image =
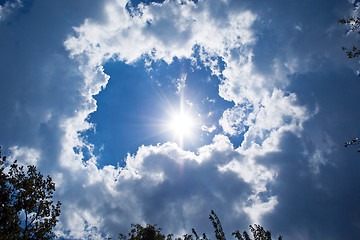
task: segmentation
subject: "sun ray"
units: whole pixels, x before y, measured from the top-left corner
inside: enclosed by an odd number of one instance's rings
[[[189,140],[194,137],[193,136],[194,130],[195,132],[196,124],[197,120],[196,119],[193,115],[190,108],[185,104],[184,99],[182,94],[180,97],[179,109],[172,109],[167,120],[166,127],[167,131],[171,133],[181,147],[184,147],[184,144],[185,140]]]

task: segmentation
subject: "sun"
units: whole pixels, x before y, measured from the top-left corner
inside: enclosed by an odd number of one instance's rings
[[[170,120],[169,121],[169,128],[174,135],[182,138],[190,136],[194,126],[194,120],[190,114],[185,112],[181,112],[172,115]]]
[[[185,140],[190,140],[193,136],[196,126],[196,120],[192,115],[190,111],[186,111],[182,108],[181,108],[176,111],[172,112],[168,120],[167,121],[167,131],[171,133],[172,133],[173,137],[177,140],[181,147],[184,145]]]

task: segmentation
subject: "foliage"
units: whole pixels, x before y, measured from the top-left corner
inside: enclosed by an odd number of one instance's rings
[[[129,240],[165,240],[165,235],[161,234],[161,228],[157,228],[157,225],[149,225],[148,223],[146,227],[144,227],[139,224],[131,224],[132,228],[129,234]],[[118,239],[122,240],[126,240],[126,235],[120,233]],[[172,235],[169,235],[170,240]]]
[[[172,240],[173,234],[169,234],[166,238],[165,235],[161,234],[161,228],[157,228],[157,225],[153,225],[147,224],[145,228],[139,224],[132,224],[132,231],[128,234],[129,238],[128,238],[123,234],[119,234],[119,239],[122,240],[168,240]],[[260,225],[254,224],[254,226],[250,225],[249,227],[251,232],[253,236],[253,240],[271,240],[271,232],[266,230]],[[224,232],[220,221],[218,217],[212,209],[209,218],[214,228],[215,236],[217,240],[226,240]],[[175,240],[209,240],[204,232],[201,238],[193,228],[192,230],[192,234],[187,234],[183,235],[183,239],[181,238],[175,238]],[[242,234],[237,230],[231,234],[237,239],[240,240],[252,240],[245,230]],[[278,236],[278,240],[282,240],[282,236]]]
[[[6,160],[6,156],[1,156],[1,147],[0,150],[0,199],[1,203],[0,208],[0,239],[52,239],[56,235],[51,231],[58,221],[58,217],[60,214],[60,201],[55,205],[52,199],[55,189],[55,185],[50,176],[44,179],[42,174],[36,170],[35,166],[31,165],[27,167],[27,171],[25,171],[23,166],[19,166],[16,161],[10,165]]]
[[[249,227],[253,235],[254,239],[255,240],[271,240],[271,232],[266,230],[261,226],[256,224],[254,224],[254,228],[251,224]],[[242,236],[238,230],[234,232],[233,231],[232,235],[239,240],[251,240],[247,232],[245,231],[244,231]],[[282,237],[280,236],[279,235],[278,240],[282,240]]]
[[[344,24],[350,26],[350,32],[355,32],[360,33],[360,18],[358,17],[351,17],[347,19],[344,18],[337,21],[341,24]],[[342,47],[343,50],[346,51],[346,56],[347,54],[348,58],[355,58],[359,56],[360,54],[360,49],[356,46],[354,45],[351,49],[345,48],[347,47]]]
[[[214,229],[216,239],[221,240],[226,240],[225,237],[225,235],[223,231],[221,223],[219,219],[213,210],[211,210],[211,215],[210,213],[209,218],[215,230]]]

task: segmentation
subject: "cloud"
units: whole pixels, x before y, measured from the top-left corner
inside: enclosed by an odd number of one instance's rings
[[[23,161],[21,162],[19,162],[19,164],[24,165],[37,165],[37,162],[40,158],[40,152],[35,149],[34,149],[23,147],[14,146],[10,148],[11,154],[11,161],[13,161],[19,159]]]
[[[88,55],[90,60],[89,65],[98,65],[110,58],[132,62],[138,60],[141,56],[148,55],[154,60],[163,59],[170,64],[173,57],[181,58],[183,57],[190,58],[193,52],[193,47],[197,44],[204,47],[203,54],[212,55],[216,54],[223,55],[228,47],[232,48],[251,43],[253,39],[251,35],[250,27],[255,18],[250,12],[232,14],[226,19],[217,19],[212,17],[209,11],[210,5],[204,2],[198,5],[191,1],[187,1],[181,4],[177,1],[167,1],[162,4],[140,5],[138,15],[130,16],[125,7],[126,1],[108,1],[106,4],[106,10],[108,18],[105,24],[92,23],[91,20],[87,20],[83,25],[74,29],[77,33],[78,37],[70,37],[64,44],[70,52],[74,56],[84,53]],[[242,38],[237,38],[239,33]]]
[[[244,112],[247,110],[242,110],[239,106],[233,107],[235,108],[225,110],[220,120],[219,119],[219,123],[223,129],[224,132],[230,135],[237,135],[242,133],[246,130],[245,129],[244,123],[246,114]]]
[[[49,3],[38,1],[12,25],[1,24],[1,70],[2,74],[1,89],[7,89],[1,96],[1,108],[6,114],[0,125],[0,142],[12,150],[11,156],[27,163],[34,163],[44,172],[52,175],[57,185],[56,197],[63,202],[62,213],[56,232],[66,238],[84,238],[99,239],[128,231],[130,222],[157,223],[167,231],[182,234],[192,228],[210,232],[206,214],[212,209],[218,213],[227,232],[240,228],[254,222],[262,222],[291,237],[320,236],[343,233],[332,229],[347,222],[353,227],[349,234],[357,233],[358,215],[357,198],[351,186],[358,188],[356,155],[340,150],[337,144],[359,133],[356,126],[359,83],[352,72],[357,69],[357,63],[344,63],[343,53],[334,47],[340,39],[347,43],[352,41],[331,23],[348,6],[325,2],[309,7],[309,0],[297,6],[279,1],[275,3],[246,1],[167,1],[163,3],[141,4],[129,14],[127,2],[107,0],[103,2],[67,1]],[[218,121],[224,131],[214,137],[212,143],[189,152],[170,142],[158,145],[142,146],[132,155],[128,155],[125,166],[96,166],[100,157],[93,153],[94,146],[80,133],[96,127],[88,119],[89,114],[97,110],[97,104],[93,97],[106,87],[110,76],[105,74],[103,65],[111,59],[133,64],[142,59],[147,61],[146,69],[158,60],[171,64],[174,59],[191,59],[194,66],[207,68],[219,81],[219,96],[233,104]],[[0,17],[7,16],[4,9],[14,10],[7,1],[1,8]],[[309,224],[309,220],[318,216],[320,221]],[[213,128],[204,126],[205,131],[211,132]]]
[[[216,126],[215,125],[209,126],[211,127],[204,125],[202,125],[201,128],[202,131],[206,132],[211,133],[215,130],[216,130]]]
[[[186,232],[192,227],[200,229],[209,229],[206,219],[206,213],[211,209],[217,210],[223,214],[229,214],[230,218],[225,220],[230,226],[235,227],[231,220],[238,222],[245,217],[244,212],[240,211],[234,215],[230,207],[247,200],[247,196],[252,193],[252,186],[232,172],[218,170],[219,164],[225,164],[230,161],[247,161],[233,149],[228,139],[224,136],[217,136],[212,144],[200,149],[198,154],[182,150],[176,144],[170,143],[154,146],[141,146],[136,154],[127,156],[126,165],[122,168],[115,168],[109,165],[100,170],[94,164],[89,164],[86,169],[87,174],[86,179],[72,180],[70,184],[76,188],[64,187],[68,191],[78,191],[77,193],[63,192],[64,196],[74,196],[67,200],[63,212],[63,216],[60,227],[71,231],[66,237],[75,238],[84,238],[90,229],[95,228],[113,236],[122,231],[126,231],[131,222],[149,223],[155,223],[165,227],[167,231],[179,234]],[[81,181],[83,185],[79,190],[77,181]],[[257,181],[249,179],[253,176],[248,174],[247,181]],[[73,217],[78,220],[78,224],[74,224]],[[178,221],[172,221],[175,217]]]
[[[81,92],[87,93],[89,107],[83,109],[64,122],[63,127],[65,134],[62,140],[62,156],[60,162],[62,169],[62,174],[58,176],[60,185],[59,197],[64,199],[64,212],[59,229],[70,232],[65,236],[76,238],[85,237],[94,229],[114,235],[121,230],[113,226],[125,226],[131,219],[135,222],[150,221],[165,226],[167,230],[179,234],[184,232],[192,226],[208,229],[197,221],[207,216],[200,213],[220,208],[222,212],[228,212],[231,217],[224,221],[231,223],[231,219],[238,219],[246,213],[239,210],[235,216],[231,209],[241,202],[252,208],[252,199],[260,192],[266,191],[266,186],[254,179],[270,173],[263,167],[262,172],[248,173],[245,178],[240,170],[227,171],[224,167],[220,172],[219,164],[247,162],[244,156],[240,155],[225,136],[215,136],[213,144],[200,148],[199,153],[185,152],[173,144],[167,143],[163,145],[140,147],[136,154],[127,158],[124,168],[107,166],[100,170],[96,166],[96,156],[91,157],[83,166],[81,160],[83,156],[81,152],[77,154],[72,151],[73,146],[80,148],[86,145],[76,132],[92,127],[84,121],[86,114],[96,110],[92,96],[105,87],[109,77],[105,74],[101,65],[112,58],[131,63],[145,56],[155,61],[162,59],[169,63],[175,58],[192,58],[194,45],[201,46],[202,50],[200,56],[206,66],[210,67],[216,75],[217,64],[212,60],[213,56],[225,56],[230,54],[230,49],[243,47],[254,42],[250,28],[256,17],[247,11],[229,14],[227,18],[217,19],[210,15],[210,4],[203,2],[198,5],[191,2],[180,4],[175,1],[168,1],[162,4],[139,5],[140,14],[131,17],[125,8],[125,2],[108,1],[105,8],[107,19],[101,23],[88,19],[79,27],[74,28],[76,34],[65,41],[65,47],[73,58],[80,63],[80,70],[83,74],[85,85]],[[230,181],[238,184],[223,188]],[[179,218],[176,224],[171,225],[172,218]],[[72,218],[76,218],[79,224],[73,225]],[[253,168],[256,164],[253,160],[248,168]],[[71,187],[65,178],[72,178]],[[258,212],[256,221],[260,217],[263,212]],[[261,204],[262,200],[258,199],[255,204]],[[99,197],[99,188],[104,196]],[[101,234],[91,238],[102,238]],[[260,177],[266,182],[268,177]],[[211,203],[203,199],[211,198]],[[224,203],[230,207],[221,207]],[[73,193],[76,197],[69,198]],[[240,189],[235,192],[234,187]]]
[[[14,1],[5,1],[3,5],[0,5],[0,22],[3,21],[4,21],[14,12],[22,7],[22,3],[21,0],[16,0]]]
[[[180,78],[175,81],[177,89],[176,93],[179,94],[181,94],[186,85],[186,79],[187,75],[185,74],[184,74],[180,77],[182,78]]]

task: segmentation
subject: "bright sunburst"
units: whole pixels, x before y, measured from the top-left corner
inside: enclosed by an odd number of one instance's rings
[[[184,146],[184,141],[190,140],[194,137],[193,134],[195,132],[196,128],[196,118],[192,115],[191,111],[185,109],[183,104],[181,104],[180,108],[176,110],[173,109],[173,110],[170,114],[166,124],[167,131],[170,132],[180,145],[180,146]]]
[[[189,137],[194,126],[194,120],[189,113],[187,113],[183,111],[180,112],[175,114],[174,114],[169,121],[169,130],[175,135],[180,138]]]

